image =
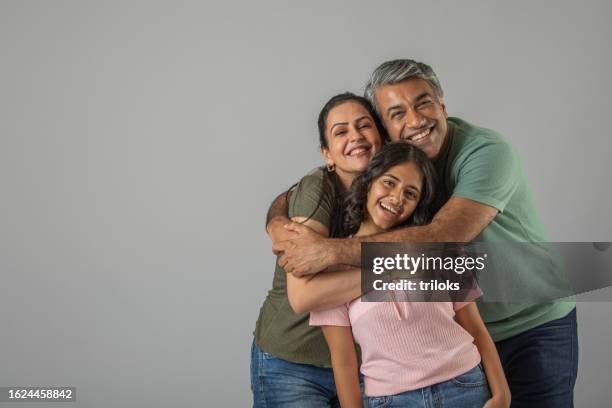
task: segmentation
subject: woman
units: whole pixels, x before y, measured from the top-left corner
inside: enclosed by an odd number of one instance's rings
[[[357,358],[353,336],[361,346],[363,362],[361,370],[364,377],[367,407],[432,407],[451,406],[457,408],[496,407],[508,407],[510,400],[509,390],[495,346],[481,318],[474,302],[366,302],[356,299],[347,304],[329,310],[310,313],[310,324],[321,327],[331,352],[334,375],[340,402],[344,408],[362,407]],[[428,222],[428,209],[433,199],[435,170],[424,153],[405,142],[387,144],[374,156],[365,172],[354,179],[348,201],[346,228],[348,232],[361,236],[379,233],[401,225],[421,225]]]
[[[315,407],[338,406],[338,402],[328,348],[320,329],[308,325],[308,313],[295,314],[287,297],[287,285],[299,285],[302,281],[289,276],[277,266],[274,275],[273,286],[262,305],[254,334],[251,358],[251,384],[254,400],[254,407]],[[343,200],[354,178],[366,168],[371,157],[381,148],[386,134],[367,99],[345,92],[332,98],[324,106],[318,118],[319,143],[326,166],[303,178],[291,194],[288,211],[293,220],[301,222],[318,232],[327,236],[339,236],[343,217]]]

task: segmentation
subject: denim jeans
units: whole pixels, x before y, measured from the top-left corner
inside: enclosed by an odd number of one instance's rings
[[[299,408],[340,407],[336,391],[332,368],[323,368],[305,364],[299,364],[280,359],[261,351],[253,341],[251,353],[251,385],[254,402],[253,408]]]
[[[491,396],[485,374],[481,364],[478,365],[465,373],[458,376],[447,381],[430,386],[389,396],[375,397],[366,397],[365,408],[404,408],[408,407],[429,408],[440,408],[444,407],[461,408],[473,408],[482,407]]]
[[[512,393],[512,408],[534,407],[543,408],[562,408],[573,407],[573,391],[577,376],[578,358],[578,347],[576,309],[564,317],[544,324],[505,340],[495,343]]]

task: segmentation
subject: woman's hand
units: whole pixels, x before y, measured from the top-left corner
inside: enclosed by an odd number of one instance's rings
[[[488,400],[483,407],[484,408],[509,408],[510,406],[510,395],[508,394],[507,396],[497,395]]]

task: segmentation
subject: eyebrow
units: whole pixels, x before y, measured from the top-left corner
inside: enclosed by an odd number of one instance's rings
[[[392,178],[397,181],[400,181],[400,179],[389,173],[385,173],[384,176]]]
[[[350,123],[348,122],[336,122],[330,129],[330,131],[334,129],[335,126],[342,125],[347,125]],[[356,122],[366,119],[370,120],[370,117],[367,115],[363,115],[354,120]]]
[[[338,122],[331,126],[330,130],[331,132],[334,128],[335,127],[341,125],[348,125],[348,122]]]
[[[431,94],[429,92],[425,91],[417,96],[414,100],[415,103],[424,98],[428,96],[432,97],[431,96]]]

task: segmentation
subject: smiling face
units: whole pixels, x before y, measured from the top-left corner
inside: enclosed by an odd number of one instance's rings
[[[405,162],[391,168],[372,181],[367,197],[366,205],[367,215],[364,223],[371,233],[387,230],[400,224],[407,220],[412,214],[420,201],[423,182],[421,171],[411,162]]]
[[[425,152],[428,158],[435,160],[439,155],[446,140],[448,127],[447,122],[448,115],[444,104],[426,80],[414,78],[401,82],[382,86],[376,89],[375,96],[378,108],[390,137],[394,141],[403,140]]]
[[[326,121],[325,132],[328,148],[322,148],[321,152],[328,166],[335,166],[335,170],[345,188],[349,189],[353,179],[356,175],[365,170],[371,158],[380,148],[382,144],[382,140],[374,121],[367,109],[358,102],[348,101],[336,106],[330,110]]]

